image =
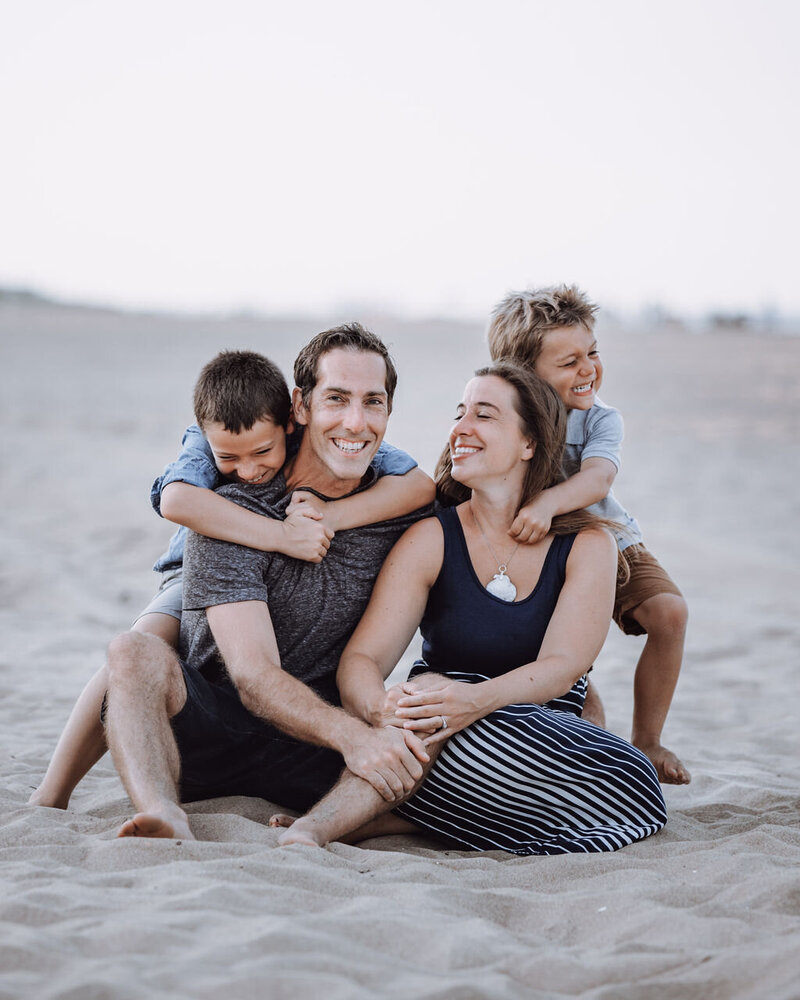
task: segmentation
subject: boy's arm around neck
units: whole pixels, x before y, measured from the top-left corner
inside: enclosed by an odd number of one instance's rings
[[[282,521],[250,511],[212,490],[176,480],[164,487],[161,494],[161,513],[167,519],[183,525],[200,534],[264,551],[275,551],[310,562],[320,562],[327,551],[333,532],[312,508],[295,511]]]
[[[521,542],[535,543],[548,534],[553,517],[585,508],[607,497],[617,473],[617,466],[608,459],[593,456],[582,463],[579,471],[562,482],[545,490],[533,501],[521,509],[510,529],[510,534]]]
[[[328,502],[324,509],[325,522],[334,530],[344,530],[393,519],[420,509],[432,503],[435,497],[435,486],[432,479],[418,467],[402,475],[384,475],[370,488],[345,498]]]

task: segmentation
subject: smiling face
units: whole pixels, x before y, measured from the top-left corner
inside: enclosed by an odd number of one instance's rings
[[[213,453],[216,466],[222,475],[246,484],[259,484],[269,482],[284,465],[286,453],[285,442],[286,430],[268,418],[256,422],[251,428],[237,433],[227,430],[222,423],[212,422],[204,424],[203,431]]]
[[[386,363],[378,353],[336,347],[319,358],[317,376],[308,407],[303,403],[300,389],[293,390],[296,421],[306,427],[292,476],[296,482],[299,477],[306,484],[329,496],[343,495],[359,485],[382,442],[388,420],[390,405],[386,385]]]
[[[527,463],[533,455],[535,444],[524,436],[521,420],[516,409],[516,389],[505,380],[495,375],[476,376],[468,382],[449,438],[453,479],[471,488],[494,482],[507,485],[518,491],[524,478]]]
[[[602,380],[603,368],[597,349],[596,339],[593,333],[581,326],[553,328],[544,334],[543,346],[534,366],[535,373],[548,382],[555,388],[567,409],[589,410],[594,403]]]

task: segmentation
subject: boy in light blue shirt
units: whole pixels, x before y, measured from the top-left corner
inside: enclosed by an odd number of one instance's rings
[[[542,492],[533,503],[519,511],[510,533],[520,541],[534,543],[548,534],[553,516],[585,508],[618,524],[617,542],[630,568],[630,579],[618,584],[613,618],[625,634],[648,635],[635,672],[632,743],[648,755],[663,783],[688,784],[691,774],[676,755],[661,744],[661,734],[680,672],[688,611],[679,589],[644,544],[638,524],[616,500],[611,487],[619,468],[623,426],[621,414],[596,397],[604,374],[593,330],[597,307],[576,286],[559,286],[509,294],[494,310],[487,335],[493,361],[505,357],[529,368],[555,388],[568,411],[566,446],[563,463],[564,481]],[[597,693],[590,684],[583,716],[603,726],[605,716]]]

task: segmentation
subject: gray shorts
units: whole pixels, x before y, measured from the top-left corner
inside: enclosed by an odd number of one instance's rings
[[[162,574],[160,586],[157,593],[139,615],[134,623],[146,615],[154,613],[166,614],[180,621],[182,616],[182,567],[177,569],[167,571]]]

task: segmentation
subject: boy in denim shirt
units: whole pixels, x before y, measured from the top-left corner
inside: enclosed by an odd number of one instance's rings
[[[277,551],[302,561],[321,562],[336,531],[380,521],[416,510],[433,500],[433,483],[407,454],[384,443],[371,463],[381,480],[371,490],[327,504],[312,494],[296,490],[283,522],[256,514],[214,492],[223,483],[264,484],[273,478],[297,449],[300,440],[291,418],[291,399],[282,373],[270,360],[254,352],[225,351],[204,366],[193,393],[196,423],[184,433],[180,455],[153,484],[150,498],[156,512],[180,525],[154,569],[162,574],[159,591],[133,624],[133,630],[155,635],[177,647],[181,616],[183,552],[188,530],[265,551]],[[30,798],[30,803],[66,809],[74,787],[107,750],[101,716],[107,684],[107,667],[101,667],[80,694],[57,745],[43,781]]]
[[[643,542],[638,524],[615,499],[611,486],[618,470],[623,430],[621,414],[596,398],[604,372],[593,331],[596,306],[574,285],[511,293],[494,309],[487,336],[493,361],[504,357],[530,368],[554,387],[568,410],[567,435],[563,466],[565,481],[544,491],[534,502],[520,511],[510,531],[521,542],[536,542],[548,534],[553,516],[584,508],[621,525],[617,540],[631,571],[629,581],[618,584],[613,617],[624,633],[648,635],[635,672],[632,742],[649,757],[663,783],[684,784],[690,782],[690,774],[676,755],[661,744],[661,735],[681,666],[688,610],[680,591]],[[601,701],[590,684],[583,716],[602,726],[605,720]]]

